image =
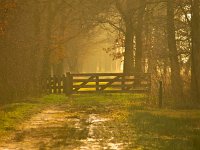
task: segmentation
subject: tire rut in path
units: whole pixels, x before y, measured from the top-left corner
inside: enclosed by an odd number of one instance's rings
[[[118,150],[123,149],[123,143],[116,140],[115,137],[115,131],[114,127],[110,127],[109,125],[112,121],[111,119],[105,118],[98,114],[89,114],[83,111],[81,112],[76,112],[72,109],[57,106],[46,109],[39,113],[35,115],[29,120],[22,123],[14,135],[11,140],[1,146],[0,145],[0,149],[16,150],[39,149],[59,149],[79,150],[90,150],[95,149],[93,150],[104,149],[116,149]]]

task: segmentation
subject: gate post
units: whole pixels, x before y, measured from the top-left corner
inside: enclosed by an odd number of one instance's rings
[[[48,94],[52,94],[52,78],[50,74],[46,82],[47,83],[46,86],[47,92]]]
[[[98,92],[100,90],[99,85],[99,77],[100,76],[96,75],[96,91]]]
[[[121,78],[123,80],[121,81],[122,91],[126,90],[125,89],[125,81],[126,77],[124,73]]]
[[[162,108],[163,102],[163,86],[162,81],[159,81],[159,108]]]
[[[53,78],[53,93],[56,94],[57,94],[57,87],[58,79],[56,75],[54,75]]]
[[[68,97],[69,96],[72,94],[73,86],[73,76],[69,73],[71,72],[67,72],[66,74],[65,85],[66,83],[65,88],[65,93]]]
[[[61,85],[63,85],[63,89],[62,93],[64,93],[65,95],[66,91],[66,76],[67,75],[63,74],[62,79],[63,84]]]

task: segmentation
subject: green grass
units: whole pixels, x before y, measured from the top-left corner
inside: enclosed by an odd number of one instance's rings
[[[180,150],[178,149],[191,150],[196,150],[200,149],[200,110],[181,110],[163,109],[163,110],[152,108],[148,108],[141,105],[141,108],[135,107],[135,105],[132,105],[127,119],[130,125],[134,130],[134,136],[138,136],[140,138],[135,138],[137,144],[149,149]]]
[[[22,120],[27,117],[28,117],[29,113],[29,109],[30,110],[34,109],[36,105],[27,103],[23,103],[17,104],[18,103],[14,104],[5,106],[2,110],[1,108],[0,115],[0,131],[9,130],[14,129],[16,123],[17,123],[21,120]]]
[[[18,125],[25,120],[29,119],[32,115],[37,113],[44,108],[52,105],[64,103],[66,101],[66,97],[64,96],[53,95],[49,95],[39,99],[31,99],[23,100],[23,102],[19,102],[5,105],[0,108],[0,137],[5,137],[7,136],[14,131],[15,131]]]
[[[200,110],[183,110],[163,109],[151,108],[145,104],[146,96],[139,94],[134,95],[130,94],[97,94],[91,95],[87,95],[73,95],[68,98],[63,95],[49,95],[42,98],[29,101],[30,100],[25,101],[22,103],[17,103],[6,105],[0,109],[0,136],[5,135],[11,131],[14,131],[19,124],[33,115],[46,107],[65,104],[67,107],[63,109],[67,109],[70,108],[70,112],[78,118],[84,113],[86,117],[90,114],[97,114],[105,118],[109,118],[112,120],[106,123],[106,124],[110,129],[115,136],[115,140],[125,143],[128,143],[127,149],[147,149],[154,150],[158,149],[169,150],[200,150]],[[111,133],[103,130],[101,134],[98,130],[95,136],[103,136],[100,138],[105,138],[109,137]],[[74,134],[74,139],[79,136],[78,133]]]
[[[75,112],[77,112],[76,115],[80,115],[84,112],[90,114],[98,114],[104,117],[108,117],[113,120],[107,125],[116,129],[115,135],[119,141],[123,141],[125,143],[130,140],[129,148],[153,149],[164,149],[168,150],[179,149],[200,149],[200,110],[172,110],[168,109],[162,110],[149,107],[145,105],[146,98],[145,95],[138,94],[134,95],[130,94],[95,94],[93,95],[75,95],[71,96],[67,102],[73,110]],[[54,103],[55,99],[62,102],[62,97],[52,95],[52,96],[45,98],[45,101]],[[103,136],[108,137],[108,133],[106,130]],[[99,136],[99,132],[97,132],[97,136]]]
[[[113,119],[113,121],[110,126],[118,126],[115,128],[121,129],[118,139],[124,141],[124,142],[129,141],[130,143],[128,149],[149,149],[153,150],[157,149],[176,150],[183,149],[192,150],[196,150],[200,149],[200,110],[184,110],[162,109],[151,108],[145,105],[145,96],[140,94],[136,95],[126,94],[107,94],[103,95],[101,94],[99,95],[77,95],[72,97],[70,102],[72,107],[78,109],[75,111],[85,111],[90,114],[92,113],[99,114],[105,117],[106,116]],[[108,136],[105,132],[105,137]],[[115,134],[118,135],[118,133]]]
[[[153,111],[147,111],[144,110],[140,111],[132,112],[129,116],[129,123],[134,127],[136,134],[140,135],[140,137],[137,142],[143,145],[145,143],[146,146],[149,145],[150,149],[184,149],[200,149],[200,143],[196,141],[200,141],[200,116],[193,117],[195,111],[187,111],[183,113],[179,112],[180,111],[174,112],[173,111],[173,115],[170,110],[166,111],[162,111],[158,110],[151,112]],[[187,116],[190,115],[191,117]]]

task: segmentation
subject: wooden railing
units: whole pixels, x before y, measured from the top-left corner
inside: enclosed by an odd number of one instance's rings
[[[59,77],[53,76],[55,77],[49,77],[46,81],[46,89],[48,93],[64,93],[67,95],[83,93],[92,93],[96,92],[103,93],[149,93],[151,90],[151,78],[150,74],[134,74],[112,73],[90,73],[74,74],[66,73],[68,74]]]

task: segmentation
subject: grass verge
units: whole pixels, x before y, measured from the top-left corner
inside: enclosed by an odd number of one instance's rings
[[[48,95],[50,96],[45,96],[42,98],[35,99],[31,98],[32,99],[23,100],[23,102],[18,102],[10,104],[2,105],[4,106],[0,107],[0,136],[3,140],[4,137],[6,139],[10,134],[16,130],[17,125],[24,121],[25,120],[29,119],[32,115],[37,113],[39,112],[46,107],[48,107],[52,105],[61,104],[65,102],[67,98],[63,95]]]
[[[97,114],[105,118],[110,118],[110,122],[105,123],[112,132],[115,137],[115,140],[123,143],[127,143],[128,145],[127,149],[147,149],[154,150],[158,149],[175,150],[183,149],[192,150],[200,150],[200,110],[184,110],[162,109],[152,108],[145,105],[146,97],[139,94],[135,95],[127,94],[97,94],[95,95],[73,95],[68,98],[63,95],[52,95],[46,96],[40,99],[34,99],[25,101],[22,103],[15,103],[6,105],[0,109],[0,136],[4,135],[5,136],[14,131],[19,123],[30,118],[34,114],[47,107],[58,105],[65,106],[62,104],[67,104],[66,109],[70,108],[71,113],[75,113],[77,118],[84,113],[86,116],[92,114]],[[109,137],[111,133],[107,130],[102,133],[98,130],[96,137],[103,133],[102,138]],[[74,140],[75,138],[80,135],[75,135]]]

